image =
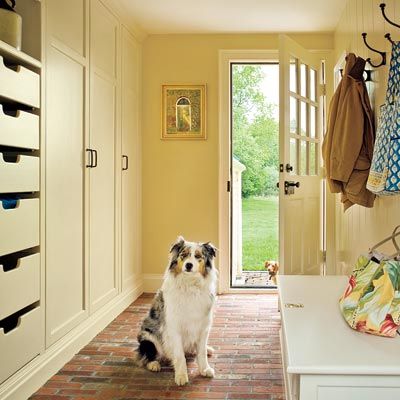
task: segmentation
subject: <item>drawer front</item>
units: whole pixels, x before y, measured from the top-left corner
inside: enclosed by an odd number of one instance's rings
[[[29,149],[39,149],[39,118],[37,115],[22,111],[17,111],[15,116],[5,115],[0,106],[0,145],[17,147]]]
[[[41,352],[41,343],[43,334],[44,334],[41,321],[41,309],[38,307],[21,316],[17,327],[8,333],[4,333],[4,329],[0,328],[0,352],[1,356],[0,369],[0,384],[4,381],[19,369],[30,361]]]
[[[13,209],[4,209],[0,201],[0,256],[12,253],[39,245],[39,199],[23,199],[18,201],[17,207]]]
[[[2,263],[0,260],[0,320],[1,320],[29,305],[34,303],[40,299],[40,254],[36,254],[20,258],[17,262],[17,267],[5,273],[2,267]]]
[[[22,66],[18,66],[15,70],[5,67],[4,60],[0,55],[0,96],[11,100],[17,102],[31,106],[36,108],[40,108],[40,76],[34,72]]]
[[[17,162],[6,162],[4,159],[4,154],[0,152],[0,193],[34,192],[39,190],[39,158],[34,156],[18,155],[16,161]]]

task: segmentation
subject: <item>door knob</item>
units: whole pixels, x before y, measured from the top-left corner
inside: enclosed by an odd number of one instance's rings
[[[300,186],[300,182],[289,181],[285,181],[285,194],[288,195],[294,194],[294,189],[295,187],[299,188]]]

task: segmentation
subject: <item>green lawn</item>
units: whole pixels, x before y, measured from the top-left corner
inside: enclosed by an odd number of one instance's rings
[[[265,260],[278,260],[279,247],[278,246],[278,223],[279,219],[278,212],[278,196],[264,198],[251,198],[243,199],[242,208],[243,232],[243,270],[265,270],[264,266]]]

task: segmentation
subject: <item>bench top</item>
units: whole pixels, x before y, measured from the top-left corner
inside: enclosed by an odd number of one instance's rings
[[[287,373],[303,374],[400,375],[400,336],[393,338],[380,337],[355,331],[348,326],[340,312],[338,301],[344,291],[348,281],[347,276],[286,276],[280,275],[278,279],[279,298],[283,330],[283,337],[287,352]],[[303,308],[288,308],[285,304],[303,304]]]

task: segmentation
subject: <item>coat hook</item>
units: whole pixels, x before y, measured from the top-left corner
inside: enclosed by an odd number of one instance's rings
[[[392,40],[391,35],[390,33],[387,33],[383,36],[393,45],[396,43]]]
[[[377,68],[383,65],[386,65],[386,52],[382,52],[372,48],[367,42],[366,39],[367,33],[363,32],[362,35],[364,42],[367,48],[374,52],[375,52],[381,55],[382,59],[381,63],[376,65],[375,65],[372,63],[370,58],[367,58],[366,60],[372,67]]]
[[[386,5],[385,3],[381,3],[379,6],[381,9],[382,15],[387,22],[392,25],[396,27],[400,28],[400,25],[388,19],[388,18],[385,13],[385,9]]]

